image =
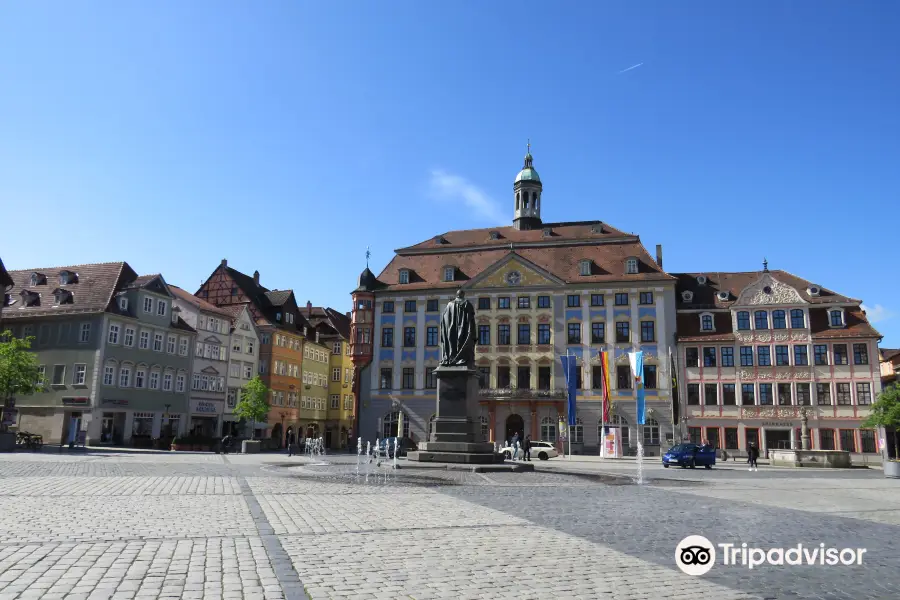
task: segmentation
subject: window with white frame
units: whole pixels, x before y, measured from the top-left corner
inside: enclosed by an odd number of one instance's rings
[[[341,371],[340,367],[334,367],[332,370],[332,381],[337,382],[339,382],[341,378]]]
[[[134,327],[126,327],[124,333],[124,338],[123,342],[125,347],[132,347],[134,343],[135,331]]]
[[[172,391],[173,383],[173,373],[169,371],[165,371],[163,378],[163,391]]]
[[[119,344],[119,336],[120,328],[118,324],[111,323],[109,327],[108,343],[113,344]]]
[[[626,274],[638,274],[638,262],[636,258],[628,258],[626,261]]]
[[[703,313],[700,315],[701,325],[701,331],[715,331],[714,324],[714,316],[710,313]]]
[[[119,298],[119,308],[123,311],[127,311],[128,307],[128,298],[123,296]]]
[[[159,388],[160,374],[159,370],[155,369],[151,370],[149,380],[149,389],[154,390],[160,389]]]
[[[332,352],[334,354],[340,355],[341,353],[341,341],[337,341],[333,343],[333,347]]]
[[[186,377],[184,373],[179,372],[176,377],[176,392],[180,393],[185,391],[185,381]]]
[[[229,366],[229,376],[235,378],[240,377],[241,367],[240,363],[232,362]]]
[[[176,341],[177,339],[175,335],[167,335],[167,353],[171,354],[175,354],[176,350]]]
[[[844,311],[840,309],[837,309],[829,311],[829,323],[831,327],[844,327]]]
[[[130,387],[131,383],[131,365],[124,364],[120,367],[119,374],[119,387]]]
[[[157,316],[165,316],[167,313],[167,302],[163,300],[159,300],[157,306]]]
[[[159,333],[155,333],[154,336],[153,350],[157,352],[162,352],[163,346],[163,334]]]
[[[454,280],[455,272],[455,267],[449,266],[444,268],[444,282],[450,282]]]
[[[146,367],[139,365],[135,371],[135,388],[142,389],[145,387],[146,377]]]
[[[402,284],[408,284],[409,282],[409,271],[405,269],[401,269],[399,272],[399,283]]]
[[[589,276],[591,273],[591,260],[584,259],[579,261],[579,270],[581,276]]]
[[[74,367],[72,385],[84,385],[86,378],[86,364],[75,364]]]
[[[254,352],[254,340],[250,339],[246,339],[245,349],[245,353],[251,356]]]
[[[235,353],[241,353],[242,351],[242,346],[240,338],[236,337],[235,337],[232,342],[232,352]]]
[[[243,378],[247,379],[251,379],[253,375],[252,376],[252,371],[253,367],[252,364],[246,363],[244,363],[243,368]]]
[[[145,331],[141,331],[139,338],[139,348],[145,350],[149,348],[149,342],[150,336],[149,332]]]
[[[654,419],[646,419],[643,429],[643,445],[660,445],[660,430],[658,422]]]
[[[91,327],[91,323],[81,323],[80,328],[79,343],[88,343],[90,340]]]
[[[132,436],[139,437],[151,437],[154,417],[154,413],[150,412],[135,412],[133,420]]]
[[[340,397],[339,393],[338,395],[331,395],[330,399],[331,403],[331,409],[339,409]]]
[[[188,352],[188,338],[184,337],[179,337],[179,355],[183,356],[187,356]]]
[[[146,295],[143,299],[143,311],[146,313],[151,313],[153,305],[153,299]]]

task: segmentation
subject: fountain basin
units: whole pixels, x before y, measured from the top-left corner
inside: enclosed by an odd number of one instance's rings
[[[515,473],[522,472],[532,472],[535,470],[534,465],[528,462],[510,463],[478,464],[455,463],[445,462],[417,462],[413,463],[403,462],[398,462],[394,468],[398,469],[406,469],[425,470],[432,469],[458,471],[466,471],[476,473],[507,472]]]
[[[769,457],[771,466],[786,467],[837,468],[852,468],[850,453],[846,451],[830,450],[792,450],[769,450]]]

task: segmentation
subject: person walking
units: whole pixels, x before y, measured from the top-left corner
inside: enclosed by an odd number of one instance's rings
[[[527,461],[531,461],[531,455],[530,451],[531,445],[531,435],[526,435],[523,445],[523,460]]]
[[[286,440],[287,442],[288,455],[289,457],[293,455],[294,451],[295,436],[292,428],[290,426],[287,430]]]
[[[758,471],[758,466],[757,462],[759,455],[759,450],[755,443],[751,442],[750,446],[748,449],[748,461],[750,465],[748,471]]]

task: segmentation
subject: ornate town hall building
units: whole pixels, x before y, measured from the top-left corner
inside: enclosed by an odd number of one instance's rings
[[[706,439],[728,449],[743,450],[749,440],[775,448],[793,441],[801,407],[808,407],[817,447],[872,451],[873,433],[857,428],[880,384],[875,364],[878,334],[869,326],[859,302],[782,272],[669,274],[663,270],[661,246],[652,258],[638,238],[601,221],[546,223],[541,220],[542,184],[529,152],[513,186],[514,216],[512,226],[447,232],[400,250],[377,277],[366,267],[353,294],[351,343],[359,402],[359,435],[365,438],[396,436],[399,422],[414,441],[425,441],[434,411],[440,313],[459,288],[476,305],[482,434],[486,441],[503,441],[517,431],[548,441],[558,441],[565,414],[564,380],[559,357],[567,353],[579,357],[577,423],[569,432],[574,452],[597,453],[602,425],[600,351],[611,354],[612,426],[617,427],[626,452],[641,440],[649,454],[682,435]],[[647,418],[643,426],[636,425],[636,405],[627,352],[644,351]],[[683,421],[673,428],[673,411]]]

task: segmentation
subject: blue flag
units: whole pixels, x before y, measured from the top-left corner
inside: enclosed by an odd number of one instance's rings
[[[577,389],[577,356],[564,356],[560,357],[562,364],[565,377],[567,391],[568,411],[568,424],[570,427],[576,425],[576,412],[575,408]]]
[[[643,362],[643,351],[636,351],[628,353],[629,360],[633,376],[635,380],[636,396],[636,403],[637,421],[638,425],[645,425],[645,400],[643,382],[644,373]]]

